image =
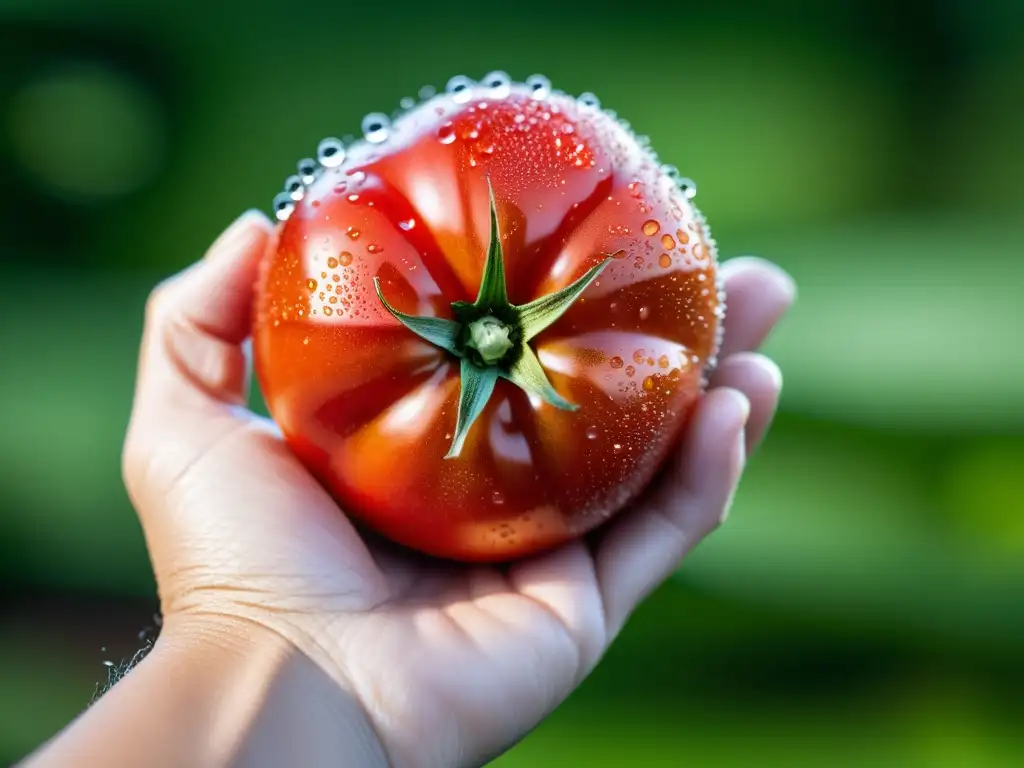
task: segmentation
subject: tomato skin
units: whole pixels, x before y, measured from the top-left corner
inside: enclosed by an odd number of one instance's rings
[[[383,143],[364,142],[352,147],[343,165],[328,169],[310,185],[278,232],[260,277],[254,339],[257,372],[266,403],[293,450],[349,513],[396,542],[435,556],[468,561],[503,561],[548,549],[597,527],[639,494],[664,461],[698,396],[715,354],[723,310],[713,242],[690,199],[624,127],[602,112],[559,94],[536,99],[521,85],[497,97],[480,88],[468,99],[441,94],[398,120]],[[616,256],[568,312],[531,342],[556,391],[581,407],[572,413],[532,400],[509,381],[501,380],[457,458],[445,460],[455,424],[459,388],[458,359],[418,338],[386,312],[374,293],[374,276],[391,305],[405,313],[452,318],[450,302],[475,298],[489,239],[488,178],[494,188],[510,300],[518,305],[565,287],[610,254]]]

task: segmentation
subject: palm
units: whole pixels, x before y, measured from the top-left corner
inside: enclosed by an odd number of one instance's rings
[[[243,409],[248,364],[241,345],[249,329],[252,278],[269,229],[264,221],[261,236],[236,246],[238,255],[203,262],[156,295],[144,340],[138,391],[125,453],[126,482],[143,522],[166,613],[226,613],[261,623],[292,641],[360,699],[394,764],[477,763],[511,744],[557,705],[592,668],[640,600],[673,570],[681,556],[717,524],[727,505],[743,462],[744,419],[747,449],[757,441],[771,419],[779,389],[777,371],[760,356],[729,354],[757,347],[792,297],[786,282],[763,263],[737,261],[726,281],[731,313],[721,366],[666,471],[642,499],[587,543],[575,542],[547,554],[503,567],[465,566],[431,560],[360,533],[287,448],[273,425]]]

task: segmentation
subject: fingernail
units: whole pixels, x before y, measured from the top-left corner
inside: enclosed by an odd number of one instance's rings
[[[263,216],[258,210],[248,210],[240,216],[219,236],[207,252],[205,258],[214,261],[230,257],[236,254],[254,235]]]
[[[750,415],[751,407],[749,399],[739,390],[727,388],[728,395],[733,401],[735,408],[740,412],[740,425],[741,429],[745,426]]]

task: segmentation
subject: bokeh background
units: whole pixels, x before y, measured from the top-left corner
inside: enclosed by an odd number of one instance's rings
[[[132,656],[157,607],[142,537],[119,480],[119,451],[128,413],[144,297],[155,281],[189,264],[243,208],[268,208],[282,181],[323,136],[356,133],[363,113],[389,110],[422,85],[503,68],[519,79],[540,71],[568,92],[594,91],[697,183],[724,257],[755,252],[783,264],[800,281],[800,302],[768,345],[787,375],[781,415],[768,443],[752,462],[730,520],[639,613],[603,664],[572,699],[497,765],[1008,766],[1024,764],[1024,327],[1024,9],[1021,0],[874,0],[624,3],[619,0],[455,4],[173,0],[0,0],[0,763],[18,760],[85,707],[113,663]]]

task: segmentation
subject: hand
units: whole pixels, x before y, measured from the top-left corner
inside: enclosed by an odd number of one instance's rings
[[[723,264],[729,308],[721,363],[668,467],[643,499],[594,536],[508,567],[465,567],[437,562],[360,535],[333,501],[290,453],[274,425],[246,410],[249,369],[247,347],[258,262],[273,232],[270,221],[249,213],[234,224],[199,263],[156,289],[148,306],[134,409],[124,454],[125,481],[141,519],[159,585],[166,634],[188,634],[189,626],[220,621],[275,634],[309,657],[330,680],[358,702],[391,765],[477,765],[508,748],[553,710],[592,670],[639,602],[677,567],[682,557],[725,517],[747,454],[759,443],[772,418],[782,384],[778,368],[754,352],[793,299],[793,282],[779,269],[756,259],[737,259]]]

